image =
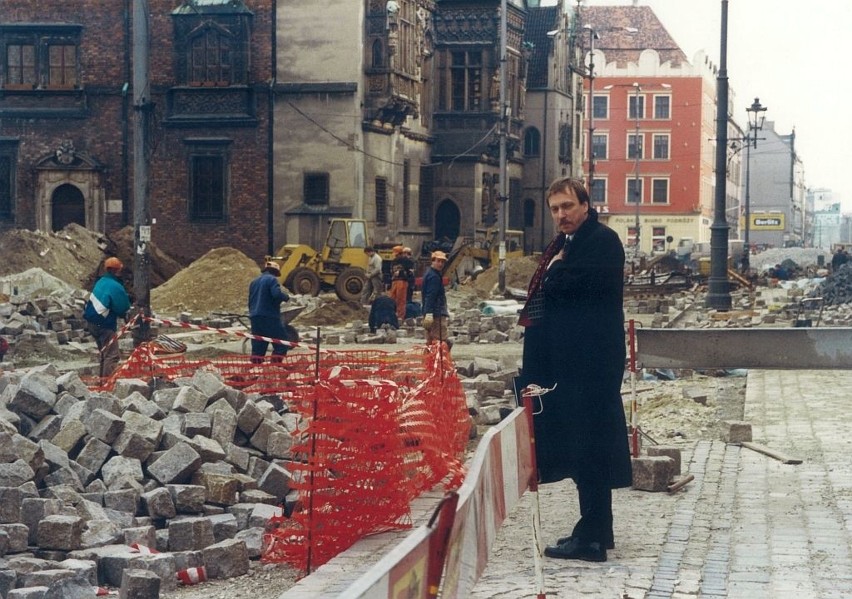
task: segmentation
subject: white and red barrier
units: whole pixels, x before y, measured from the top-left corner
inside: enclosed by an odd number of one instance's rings
[[[418,528],[340,595],[339,599],[389,599],[401,596],[416,599],[431,599],[439,595],[448,598],[467,597],[485,568],[491,547],[504,520],[528,488],[534,470],[530,428],[523,408],[519,408],[485,434],[470,464],[466,478],[458,493],[458,502],[453,514],[441,513],[444,523],[435,527],[425,526]],[[442,576],[435,576],[436,569],[444,571]],[[441,530],[446,530],[446,538],[442,538]]]

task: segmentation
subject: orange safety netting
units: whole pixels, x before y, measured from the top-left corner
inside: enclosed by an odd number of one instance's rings
[[[100,388],[111,388],[117,378],[131,378],[171,380],[192,376],[198,369],[217,371],[230,386],[249,392],[280,395],[291,411],[301,414],[304,423],[291,450],[295,460],[286,465],[293,475],[292,487],[299,492],[298,504],[290,518],[273,518],[264,537],[264,562],[288,562],[304,572],[312,571],[368,534],[410,526],[409,502],[441,481],[450,490],[461,485],[464,475],[462,461],[468,438],[470,420],[462,387],[445,345],[422,346],[394,353],[374,350],[291,352],[280,362],[253,363],[247,355],[228,355],[205,359],[172,354],[159,355],[147,344],[142,344],[111,378],[101,382]]]

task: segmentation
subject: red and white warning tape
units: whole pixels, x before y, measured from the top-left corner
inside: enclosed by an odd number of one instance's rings
[[[157,550],[141,544],[137,543],[133,543],[129,545],[132,553],[149,554],[156,554],[160,552]]]
[[[197,330],[217,332],[227,335],[234,335],[251,339],[268,342],[276,344],[285,345],[291,348],[298,347],[306,347],[310,348],[311,346],[299,343],[295,343],[290,341],[231,330],[222,329],[201,325],[195,325],[178,321],[149,317],[145,319],[149,322],[166,326]]]
[[[203,566],[200,567],[188,568],[177,571],[177,577],[178,581],[185,585],[194,585],[207,580],[206,568]]]

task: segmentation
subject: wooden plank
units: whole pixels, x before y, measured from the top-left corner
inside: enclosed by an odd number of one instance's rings
[[[766,455],[780,461],[785,464],[791,464],[796,465],[802,463],[802,460],[797,458],[793,458],[763,445],[752,442],[742,442],[741,445],[752,450]]]

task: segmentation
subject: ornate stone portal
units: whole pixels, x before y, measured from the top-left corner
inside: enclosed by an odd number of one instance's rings
[[[57,190],[64,185],[69,185],[79,190],[82,203],[83,225],[90,230],[103,232],[105,224],[105,200],[106,194],[103,182],[103,167],[87,153],[76,150],[71,140],[63,140],[55,151],[40,159],[34,166],[36,174],[35,199],[36,225],[38,229],[45,231],[54,231],[54,203]]]

